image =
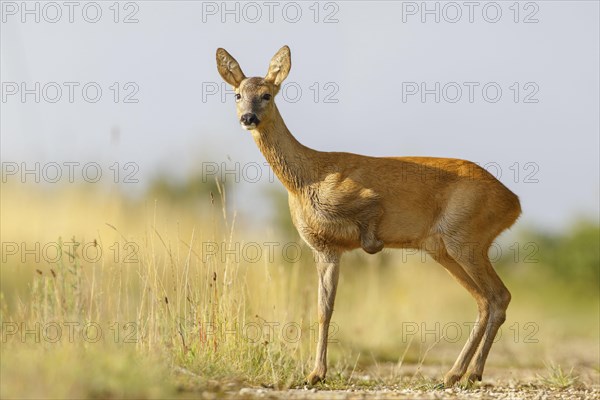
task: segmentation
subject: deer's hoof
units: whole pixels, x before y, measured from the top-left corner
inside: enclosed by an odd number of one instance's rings
[[[470,373],[468,377],[468,382],[470,383],[474,383],[478,381],[482,381],[482,374],[474,373]]]
[[[463,374],[459,374],[453,373],[452,371],[448,373],[447,373],[444,378],[444,386],[447,388],[454,386],[461,378]]]
[[[311,372],[306,379],[306,383],[310,385],[315,385],[320,382],[324,381],[325,377],[325,372],[320,372],[322,371],[314,370],[316,371]]]

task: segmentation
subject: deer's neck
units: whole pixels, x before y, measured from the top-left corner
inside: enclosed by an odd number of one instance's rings
[[[261,122],[257,128],[252,131],[253,138],[264,156],[269,163],[275,174],[278,178],[288,190],[295,193],[302,189],[306,185],[314,181],[316,173],[314,162],[314,157],[317,152],[305,146],[298,142],[288,129],[285,124],[276,106],[273,115],[269,120]]]

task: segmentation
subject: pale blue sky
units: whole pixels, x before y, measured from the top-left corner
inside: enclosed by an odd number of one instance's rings
[[[223,13],[222,2],[122,2],[116,24],[113,2],[98,2],[103,13],[97,23],[90,23],[97,11],[85,1],[73,10],[73,22],[69,23],[69,10],[61,5],[61,15],[39,3],[39,23],[35,14],[22,14],[21,2],[2,2],[1,77],[3,84],[1,119],[1,154],[3,163],[98,162],[106,177],[113,162],[138,164],[140,184],[124,184],[125,190],[135,191],[159,171],[181,178],[206,162],[226,163],[230,169],[235,163],[264,162],[249,134],[238,126],[232,96],[208,95],[206,90],[222,87],[214,62],[216,47],[224,47],[236,58],[247,75],[264,75],[272,55],[285,43],[292,48],[292,68],[285,91],[291,101],[302,91],[296,103],[278,96],[277,102],[288,127],[301,142],[313,148],[384,156],[421,155],[465,158],[485,165],[522,199],[525,222],[558,229],[580,214],[598,218],[599,186],[599,3],[595,1],[565,1],[511,2],[481,2],[471,11],[462,3],[428,2],[429,9],[439,8],[440,23],[434,22],[435,14],[421,14],[421,2],[295,2],[274,2],[271,11],[265,3],[226,3],[232,13]],[[269,210],[262,189],[270,183],[266,169],[260,182],[255,184],[252,166],[235,186],[234,207],[263,216]],[[102,88],[102,98],[94,104],[83,99],[81,88],[89,81]],[[40,103],[35,103],[33,93],[21,101],[20,93],[9,94],[24,81],[29,89],[40,81]],[[440,102],[434,102],[435,92],[424,97],[409,92],[424,85],[434,91],[438,81]],[[137,88],[136,103],[123,103],[123,97]],[[77,82],[71,104],[65,82]],[[62,98],[54,104],[55,88],[51,81],[62,87]],[[497,102],[492,102],[498,87],[503,92]],[[121,22],[129,14],[137,23]],[[120,102],[113,100],[118,82]],[[473,88],[473,102],[469,102],[469,87]]]

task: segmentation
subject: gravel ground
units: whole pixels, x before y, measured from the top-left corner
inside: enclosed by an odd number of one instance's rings
[[[396,399],[443,399],[447,398],[464,399],[594,399],[600,399],[600,388],[569,388],[561,390],[530,386],[526,387],[503,387],[487,385],[467,390],[459,388],[435,390],[390,389],[372,390],[337,390],[295,389],[280,391],[274,390],[245,388],[236,393],[231,393],[232,398],[247,399],[263,398],[268,399],[282,398],[287,399],[332,400],[375,399],[387,400]]]
[[[572,386],[562,389],[554,388],[540,380],[539,376],[547,374],[547,370],[539,369],[494,369],[487,371],[484,377],[484,381],[468,389],[458,387],[434,389],[418,389],[419,384],[377,384],[368,389],[351,385],[346,389],[340,390],[336,389],[328,390],[327,384],[321,385],[317,388],[297,388],[284,390],[270,389],[261,387],[255,388],[248,387],[217,393],[207,391],[202,393],[202,398],[210,399],[217,398],[252,399],[287,399],[330,400],[379,399],[383,400],[400,399],[553,399],[600,399],[600,373],[596,367],[580,367],[574,373],[578,378]],[[440,376],[436,369],[421,369],[417,372],[426,379],[434,379]],[[372,379],[371,375],[366,374],[355,377],[357,381]],[[399,382],[414,375],[410,370],[402,377],[398,377]]]

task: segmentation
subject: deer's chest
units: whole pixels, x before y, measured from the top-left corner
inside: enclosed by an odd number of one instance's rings
[[[293,222],[300,235],[307,244],[317,251],[321,251],[333,248],[343,249],[347,250],[358,247],[360,234],[358,224],[358,219],[360,211],[352,201],[345,196],[327,196],[321,191],[308,191],[300,195],[290,194],[289,199],[290,210]]]

